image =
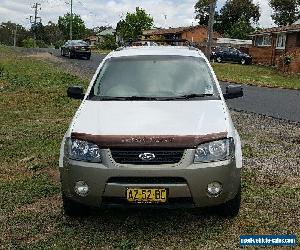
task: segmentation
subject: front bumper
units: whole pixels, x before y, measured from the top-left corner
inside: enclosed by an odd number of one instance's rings
[[[153,188],[158,187],[163,188],[167,188],[169,191],[168,203],[161,206],[172,207],[204,207],[218,205],[234,198],[238,190],[240,183],[240,169],[236,167],[235,160],[233,159],[221,162],[197,164],[188,164],[192,159],[188,157],[187,162],[172,166],[168,165],[145,166],[127,165],[110,167],[107,163],[101,164],[81,162],[70,160],[66,158],[63,159],[63,167],[60,167],[61,180],[63,194],[73,200],[86,205],[95,207],[112,206],[133,206],[140,207],[140,204],[131,205],[127,203],[125,195],[127,187],[141,187],[145,188],[149,187]],[[218,181],[222,184],[222,191],[219,196],[215,197],[209,196],[206,190],[209,183]],[[76,194],[74,188],[76,181],[83,181],[87,183],[89,187],[89,192],[86,197],[82,197]],[[108,159],[112,165],[112,159]],[[189,155],[193,155],[192,151]]]
[[[83,56],[83,57],[87,56],[91,56],[91,52],[89,49],[88,51],[84,50],[74,50],[74,52],[73,53],[77,56]]]

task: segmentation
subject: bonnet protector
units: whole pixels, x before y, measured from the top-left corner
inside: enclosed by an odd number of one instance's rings
[[[71,138],[90,142],[95,144],[102,148],[176,148],[189,149],[196,148],[200,144],[212,141],[219,140],[227,138],[227,132],[223,132],[219,133],[215,133],[206,135],[185,135],[181,136],[175,135],[120,135],[94,135],[82,133],[72,133]]]

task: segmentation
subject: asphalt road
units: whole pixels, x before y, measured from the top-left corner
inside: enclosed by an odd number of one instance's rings
[[[281,89],[275,88],[270,88],[251,86],[246,85],[242,84],[244,91],[244,97],[227,101],[228,106],[232,109],[241,111],[245,111],[270,116],[276,118],[299,122],[300,122],[300,91],[296,90]],[[93,54],[91,60],[73,59],[71,60],[67,58],[63,60],[68,60],[70,64],[75,67],[78,67],[78,69],[88,71],[87,73],[92,76],[102,60],[106,55],[101,55]],[[51,51],[55,56],[60,56],[59,50],[53,50]],[[224,91],[228,83],[221,82],[221,86]]]

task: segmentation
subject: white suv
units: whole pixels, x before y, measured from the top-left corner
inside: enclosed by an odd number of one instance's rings
[[[69,87],[68,92],[69,97],[83,100],[70,125],[63,139],[59,165],[61,177],[64,208],[67,215],[81,215],[89,207],[121,206],[132,207],[194,207],[219,206],[223,215],[234,216],[238,214],[241,194],[240,185],[240,171],[242,167],[242,156],[240,138],[232,122],[225,100],[226,99],[244,96],[241,86],[227,86],[226,94],[222,94],[218,81],[208,61],[201,51],[188,47],[156,47],[133,47],[120,49],[109,54],[103,61],[97,70],[85,94],[81,87]]]

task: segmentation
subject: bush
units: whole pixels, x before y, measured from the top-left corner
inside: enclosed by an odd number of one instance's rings
[[[48,48],[49,46],[42,40],[37,40],[36,43],[37,47],[42,48]]]
[[[114,35],[106,35],[104,38],[103,42],[101,43],[100,44],[99,48],[103,50],[114,50],[118,47],[116,43],[116,40]]]
[[[60,47],[64,44],[64,40],[60,40],[58,41],[53,44],[55,48],[56,49],[60,49]]]
[[[32,38],[27,38],[22,41],[22,46],[26,48],[33,48],[34,46],[34,39]]]

